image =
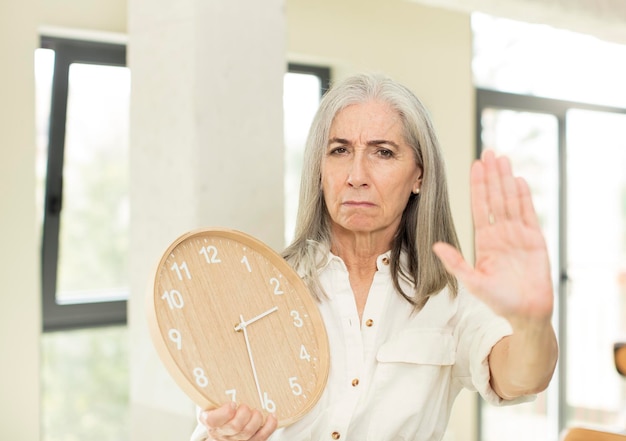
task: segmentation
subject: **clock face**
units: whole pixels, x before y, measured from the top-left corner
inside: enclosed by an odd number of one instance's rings
[[[156,270],[153,289],[148,298],[148,315],[152,338],[161,359],[177,383],[197,405],[203,408],[215,407],[232,400],[276,415],[280,426],[291,424],[308,412],[320,397],[327,379],[329,364],[328,340],[318,308],[303,282],[291,267],[276,253],[261,242],[241,232],[221,229],[204,229],[185,234],[175,241],[164,254]]]

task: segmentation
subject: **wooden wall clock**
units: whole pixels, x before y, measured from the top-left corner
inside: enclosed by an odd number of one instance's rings
[[[186,233],[174,241],[167,249],[157,265],[151,289],[147,297],[147,312],[151,337],[161,360],[180,388],[201,408],[217,407],[230,399],[275,415],[280,426],[289,425],[305,415],[319,399],[327,381],[329,366],[329,352],[327,334],[316,303],[301,279],[282,257],[262,242],[242,232],[219,228],[205,228]]]

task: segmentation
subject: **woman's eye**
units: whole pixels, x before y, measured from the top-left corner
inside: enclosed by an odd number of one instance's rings
[[[342,154],[347,152],[347,149],[344,147],[335,147],[330,150],[330,153],[331,155],[336,154]]]
[[[393,157],[393,153],[391,150],[385,149],[381,149],[377,152],[379,156],[387,158],[388,157]]]

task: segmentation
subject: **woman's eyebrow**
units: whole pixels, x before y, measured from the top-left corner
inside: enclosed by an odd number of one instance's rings
[[[386,145],[384,144],[389,145],[398,148],[399,146],[397,143],[391,140],[372,140],[367,142],[367,144],[373,146]]]
[[[367,145],[371,146],[388,145],[398,148],[399,146],[397,143],[391,140],[387,140],[383,139],[384,140],[372,140],[367,142]],[[338,137],[334,137],[329,139],[328,144],[332,144],[351,145],[350,141],[346,139]]]
[[[337,143],[335,144],[341,144],[345,145],[346,144],[350,144],[350,143],[347,139],[336,137],[332,137],[334,138],[330,138],[328,142],[329,146],[331,144]]]

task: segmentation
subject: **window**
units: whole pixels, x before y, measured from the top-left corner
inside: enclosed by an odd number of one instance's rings
[[[549,388],[534,402],[512,407],[497,408],[480,403],[480,441],[511,440],[555,441],[564,428],[575,425],[598,426],[621,431],[626,400],[626,379],[620,377],[614,366],[613,346],[625,334],[626,262],[626,155],[626,96],[620,93],[622,80],[597,72],[626,72],[626,47],[602,42],[591,37],[534,25],[530,25],[478,15],[473,22],[475,34],[474,80],[482,87],[477,90],[477,153],[488,147],[511,157],[515,172],[528,179],[550,252],[556,298],[554,318],[560,345],[560,358],[556,374]],[[583,59],[594,59],[596,65],[583,67],[597,73],[588,78],[579,76],[574,88],[568,81],[581,74],[572,68]],[[555,71],[563,75],[561,85]],[[575,59],[566,56],[572,52],[576,53]],[[554,58],[555,50],[563,56]],[[580,101],[567,101],[567,96]]]
[[[110,441],[128,438],[128,353],[126,319],[126,300],[129,282],[126,271],[128,255],[128,110],[131,76],[125,65],[125,45],[44,37],[35,55],[38,199],[42,224],[42,282],[43,330],[41,343],[42,439],[46,441],[69,441],[73,439],[91,439],[96,432],[99,440]]]
[[[41,158],[46,158],[42,251],[43,327],[45,331],[125,322],[129,279],[127,271],[129,224],[129,207],[128,118],[130,91],[130,72],[125,66],[125,45],[68,40],[44,37],[37,58],[38,96],[48,98],[49,114],[42,105],[37,112],[41,119],[38,124]]]

